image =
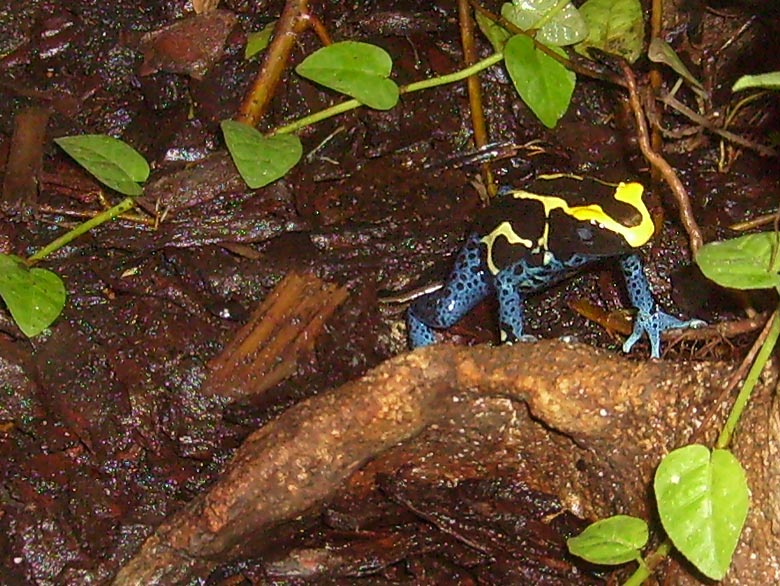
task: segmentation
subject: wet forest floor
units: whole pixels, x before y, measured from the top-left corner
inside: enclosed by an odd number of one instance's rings
[[[68,294],[62,315],[41,335],[27,339],[4,310],[0,314],[1,435],[0,574],[3,585],[162,584],[607,584],[616,576],[568,555],[564,541],[598,517],[621,512],[656,518],[646,494],[659,456],[692,440],[711,443],[730,400],[723,386],[751,346],[773,301],[767,293],[746,298],[715,288],[695,269],[676,200],[661,177],[651,176],[624,87],[580,74],[570,109],[553,130],[542,125],[518,97],[501,64],[479,76],[491,149],[475,147],[469,94],[463,82],[404,95],[392,110],[356,109],[301,129],[304,159],[281,179],[261,189],[248,189],[225,152],[219,121],[235,118],[264,57],[245,58],[246,37],[303,2],[223,2],[219,19],[187,25],[176,40],[152,42],[143,34],[192,19],[190,3],[179,0],[124,3],[10,0],[0,11],[0,155],[3,190],[0,252],[26,257],[118,198],[56,148],[54,138],[95,132],[121,137],[153,164],[136,210],[68,244],[40,264],[61,276]],[[639,181],[645,186],[657,234],[641,251],[652,288],[665,308],[712,324],[698,333],[665,337],[663,360],[651,361],[646,343],[622,357],[627,299],[618,270],[607,261],[527,301],[525,330],[542,341],[497,348],[496,302],[488,299],[440,338],[449,343],[407,354],[405,304],[394,296],[444,279],[489,191],[483,160],[499,185],[521,186],[540,173],[565,173]],[[687,190],[704,242],[735,236],[734,226],[776,213],[780,167],[768,144],[778,130],[778,99],[768,92],[745,104],[729,88],[743,74],[780,70],[780,56],[774,48],[778,14],[749,2],[667,2],[662,34],[702,82],[703,97],[684,86],[673,98],[689,110],[659,104],[649,121],[661,124],[660,148]],[[459,10],[455,1],[350,3],[332,0],[309,6],[333,40],[358,40],[382,46],[393,58],[393,79],[401,85],[463,69]],[[767,373],[734,447],[748,471],[754,507],[727,583],[756,585],[778,582],[777,425],[773,370]],[[259,129],[265,132],[341,101],[339,96],[296,75],[292,67],[322,44],[310,28],[298,33]],[[704,580],[678,555],[661,567],[666,584],[699,584]],[[644,57],[631,66],[642,89],[648,84],[651,63]],[[678,77],[661,66],[660,91],[666,96]],[[491,54],[489,43],[476,32],[477,55]],[[722,138],[725,126],[741,143]]]

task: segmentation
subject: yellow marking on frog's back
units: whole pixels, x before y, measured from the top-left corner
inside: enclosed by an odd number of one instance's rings
[[[505,238],[510,245],[519,244],[533,251],[549,250],[550,227],[549,218],[552,211],[558,210],[580,221],[595,223],[602,229],[611,231],[619,235],[632,247],[637,248],[648,242],[654,233],[654,226],[648,210],[642,198],[644,190],[642,185],[636,182],[624,183],[620,182],[613,193],[615,200],[631,205],[640,215],[641,221],[635,226],[627,226],[612,217],[598,204],[572,206],[562,197],[519,190],[509,192],[514,198],[537,201],[542,204],[545,216],[544,229],[537,242],[520,236],[514,230],[510,221],[504,221],[480,240],[487,246],[486,262],[491,273],[495,275],[499,272],[493,257],[493,251],[496,240],[501,237]]]
[[[631,246],[637,248],[648,242],[654,233],[654,226],[648,210],[642,198],[644,189],[642,185],[636,182],[626,183],[620,182],[616,188],[614,194],[615,200],[628,204],[640,214],[641,221],[635,226],[626,226],[612,217],[598,204],[593,204],[581,206],[571,206],[561,197],[550,195],[536,194],[521,190],[511,192],[512,196],[519,199],[528,199],[538,201],[543,205],[546,217],[555,209],[559,209],[577,220],[594,222],[602,228],[613,232],[619,235]],[[546,226],[544,239],[540,244],[546,249],[549,234]]]
[[[528,239],[523,238],[516,234],[510,222],[506,221],[500,224],[480,241],[487,246],[486,261],[489,271],[495,276],[499,271],[493,259],[493,246],[497,238],[504,237],[511,244],[519,244],[531,249],[535,246],[534,242]]]

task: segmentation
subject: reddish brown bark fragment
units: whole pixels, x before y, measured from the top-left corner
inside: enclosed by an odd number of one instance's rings
[[[9,151],[9,156],[5,170],[2,191],[2,205],[4,210],[16,212],[30,213],[37,200],[39,180],[42,168],[43,148],[49,116],[49,112],[46,108],[36,107],[29,107],[18,114],[14,120],[14,130]]]
[[[225,396],[235,400],[260,394],[295,373],[300,355],[310,352],[326,320],[347,297],[347,290],[322,281],[312,274],[301,275],[293,272],[287,275],[266,298],[254,313],[249,321],[215,359],[210,362],[210,373],[203,387],[205,393]]]
[[[149,75],[161,70],[173,73],[185,73],[195,79],[200,79],[205,76],[211,66],[222,57],[224,45],[229,33],[237,21],[236,16],[230,11],[217,9],[206,13],[195,15],[145,35],[141,40],[140,48],[144,55],[144,61],[139,71],[139,75]]]

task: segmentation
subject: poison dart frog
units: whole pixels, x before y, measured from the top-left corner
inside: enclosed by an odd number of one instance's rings
[[[623,273],[631,303],[638,311],[631,334],[622,346],[627,353],[645,333],[649,337],[652,358],[660,357],[660,335],[663,330],[704,325],[700,320],[683,321],[662,311],[652,293],[636,250],[650,240],[654,232],[654,225],[643,199],[643,186],[637,182],[621,183],[615,187],[595,180],[569,175],[542,175],[531,187],[535,190],[503,189],[492,205],[485,209],[459,254],[445,286],[416,300],[408,309],[407,320],[409,340],[412,348],[435,343],[434,330],[450,328],[488,294],[495,293],[498,299],[501,342],[534,339],[523,334],[523,307],[526,296],[542,291],[582,270],[585,266],[605,258],[617,258]],[[606,189],[609,193],[594,202],[595,193]],[[587,191],[589,201],[576,193]]]

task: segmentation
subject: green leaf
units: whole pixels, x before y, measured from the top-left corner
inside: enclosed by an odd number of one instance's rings
[[[741,76],[735,83],[732,88],[734,92],[752,88],[759,88],[776,90],[780,89],[780,72],[776,71],[763,74]]]
[[[139,195],[144,191],[139,184],[147,180],[150,170],[148,164],[142,155],[125,142],[107,135],[80,135],[53,139],[63,150],[100,181],[112,189],[126,195],[133,196]]]
[[[346,41],[333,44],[322,48],[310,55],[296,67],[296,72],[300,75],[324,86],[350,96],[372,108],[383,110],[390,109],[397,104],[399,95],[398,86],[389,77],[392,67],[392,60],[386,51],[374,45],[350,41]]]
[[[247,42],[245,48],[244,57],[245,61],[250,59],[265,49],[269,44],[277,21],[275,20],[266,25],[264,28],[259,31],[249,33],[247,36]]]
[[[587,48],[596,48],[614,55],[622,56],[632,63],[641,55],[644,39],[644,25],[642,8],[639,0],[588,0],[580,8],[580,12],[588,28],[588,37],[575,49],[580,53],[587,56]]]
[[[699,250],[695,260],[704,275],[721,286],[738,289],[760,289],[780,286],[780,253],[776,253],[780,236],[773,232],[762,232],[724,241],[708,243]]]
[[[504,57],[508,72],[520,96],[546,127],[553,128],[566,111],[569,105],[577,77],[557,61],[535,48],[533,40],[524,35],[515,35],[505,44]],[[564,53],[560,48],[552,48],[555,52]]]
[[[672,47],[665,41],[657,37],[652,40],[648,49],[648,57],[651,61],[664,64],[671,68],[694,88],[700,91],[704,91],[702,84],[697,80],[680,59]]]
[[[503,52],[506,41],[512,36],[510,32],[494,21],[486,17],[480,12],[476,12],[476,21],[479,28],[491,44],[496,52]]]
[[[45,269],[27,267],[23,260],[16,256],[0,254],[0,294],[17,325],[26,336],[33,337],[42,332],[59,316],[65,303],[66,293],[62,280],[54,273]]]
[[[747,515],[749,503],[749,492],[744,471],[738,461],[729,451],[718,449],[711,451],[703,445],[690,445],[671,452],[663,459],[656,472],[654,485],[660,518],[664,528],[676,548],[704,574],[713,580],[720,580],[725,576]]]
[[[300,141],[295,135],[279,135],[265,138],[259,131],[245,124],[231,120],[221,121],[221,126],[229,152],[240,174],[249,187],[253,189],[259,188],[271,183],[283,176],[299,161],[302,155],[302,146]]]
[[[587,26],[579,11],[569,0],[515,0],[514,2],[502,4],[501,15],[524,31],[538,29],[535,38],[540,42],[546,45],[562,46],[569,45],[582,41],[587,35]]]
[[[617,565],[639,559],[641,549],[646,545],[648,538],[648,528],[646,522],[638,518],[622,515],[617,515],[594,523],[589,526],[579,535],[567,540],[569,552],[594,564]]]

